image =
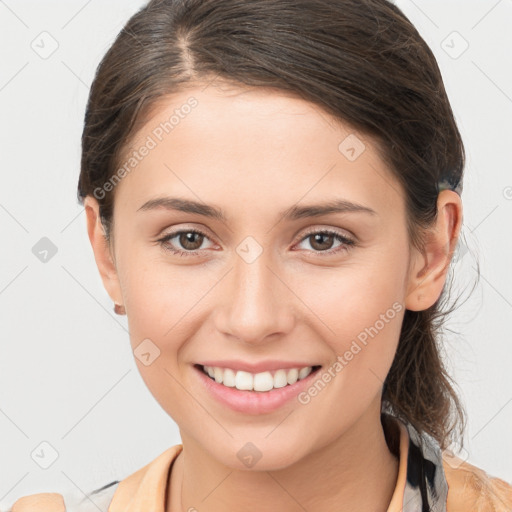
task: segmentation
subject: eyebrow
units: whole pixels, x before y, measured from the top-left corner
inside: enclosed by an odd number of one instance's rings
[[[312,217],[317,217],[334,213],[344,213],[359,212],[377,215],[377,212],[366,206],[342,199],[336,199],[325,203],[302,206],[295,205],[278,213],[278,216],[285,220],[295,220]],[[137,211],[146,211],[160,209],[173,210],[188,213],[200,215],[221,221],[226,222],[227,218],[222,209],[203,203],[191,200],[171,197],[160,197],[146,201]]]

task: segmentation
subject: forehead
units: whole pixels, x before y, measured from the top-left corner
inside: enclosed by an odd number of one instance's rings
[[[292,144],[291,136],[306,136],[310,138],[313,132],[337,132],[337,136],[344,133],[352,133],[354,130],[315,104],[300,97],[294,92],[265,87],[252,87],[221,82],[196,86],[191,86],[170,95],[163,96],[153,103],[150,109],[139,123],[134,140],[129,147],[137,146],[151,132],[158,143],[172,134],[174,139],[178,139],[183,126],[193,128],[198,135],[207,134],[209,140],[215,139],[224,144],[223,136],[228,132],[231,136],[239,134],[238,140],[249,134],[261,134],[262,129],[267,135],[265,139],[274,141],[273,147],[279,143]],[[251,142],[256,146],[258,141],[246,141]],[[289,132],[293,126],[293,133]]]
[[[252,200],[258,197],[287,197],[296,201],[306,195],[315,200],[327,193],[339,192],[342,198],[346,192],[354,201],[372,200],[375,204],[392,202],[401,192],[399,185],[379,157],[372,140],[326,112],[317,105],[284,91],[222,84],[192,87],[161,98],[155,104],[125,151],[121,164],[129,170],[117,188],[127,188],[140,205],[143,198],[172,188],[188,194],[207,190],[209,196],[220,196],[222,191]]]

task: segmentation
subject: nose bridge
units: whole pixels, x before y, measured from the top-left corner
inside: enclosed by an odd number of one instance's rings
[[[283,334],[292,328],[293,316],[290,292],[275,274],[268,253],[260,251],[250,245],[240,244],[234,259],[234,266],[227,283],[226,300],[222,302],[223,311],[219,317],[217,328],[225,334],[229,334],[246,343],[256,343],[263,342],[272,334]],[[244,252],[244,248],[249,250]]]

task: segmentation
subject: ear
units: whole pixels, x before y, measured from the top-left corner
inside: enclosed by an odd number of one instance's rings
[[[437,217],[432,227],[428,229],[424,243],[424,248],[423,252],[413,249],[405,304],[406,310],[419,311],[427,309],[437,301],[442,292],[450,262],[456,247],[462,223],[462,202],[460,196],[452,190],[443,190],[438,194],[437,207]]]
[[[84,204],[87,221],[87,229],[90,242],[93,250],[96,263],[104,286],[114,303],[123,304],[122,294],[111,246],[107,240],[105,231],[99,215],[99,202],[92,196],[88,195],[84,200]]]

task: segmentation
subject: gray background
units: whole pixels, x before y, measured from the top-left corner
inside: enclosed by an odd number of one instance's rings
[[[83,208],[76,202],[82,123],[89,87],[97,64],[127,19],[145,2],[132,0],[92,0],[40,1],[0,0],[0,154],[1,158],[0,219],[1,232],[0,291],[1,339],[0,376],[0,509],[23,495],[39,492],[86,492],[127,476],[180,440],[177,427],[148,392],[135,365],[128,338],[126,319],[113,314],[111,301],[102,287],[86,232]],[[510,373],[512,350],[509,328],[512,310],[512,229],[512,157],[512,70],[510,52],[512,45],[512,1],[402,1],[397,2],[421,33],[437,57],[468,155],[464,193],[464,239],[454,265],[457,289],[466,297],[475,279],[476,260],[481,264],[481,280],[473,293],[450,320],[445,358],[459,387],[469,418],[464,459],[508,481],[512,481],[512,380]]]

